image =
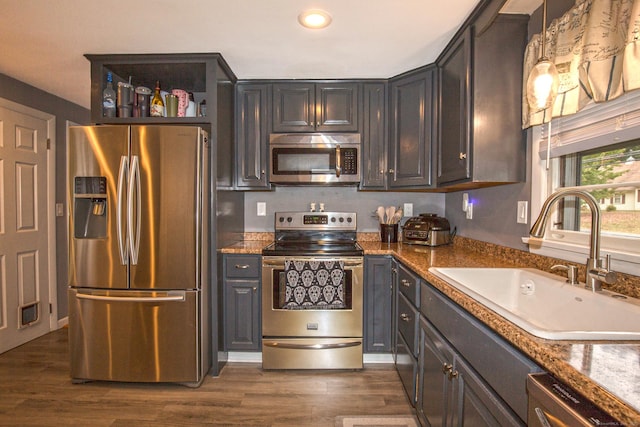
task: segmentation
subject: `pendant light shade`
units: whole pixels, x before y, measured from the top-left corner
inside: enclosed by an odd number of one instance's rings
[[[528,102],[531,112],[537,112],[552,108],[559,88],[559,75],[555,66],[545,55],[547,6],[546,0],[543,1],[543,15],[541,45],[541,54],[540,58],[529,74],[527,81],[526,92]]]
[[[559,75],[555,66],[551,61],[543,57],[539,59],[534,67],[529,74],[527,82],[527,98],[530,110],[533,112],[541,111],[552,107],[558,92],[559,82]]]

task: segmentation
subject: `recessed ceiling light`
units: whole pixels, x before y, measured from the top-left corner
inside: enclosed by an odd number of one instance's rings
[[[309,10],[302,13],[298,16],[298,20],[301,25],[307,28],[314,29],[319,29],[327,27],[331,23],[332,19],[330,15],[326,12],[318,9]]]

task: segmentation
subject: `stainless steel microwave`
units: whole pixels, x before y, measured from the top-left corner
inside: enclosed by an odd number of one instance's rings
[[[270,134],[270,168],[269,179],[272,184],[284,184],[288,185],[301,184],[356,184],[360,182],[360,158],[361,136],[356,133],[327,134],[313,133],[306,133],[302,134]]]

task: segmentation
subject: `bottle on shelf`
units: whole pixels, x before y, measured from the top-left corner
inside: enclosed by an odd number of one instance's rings
[[[162,99],[160,92],[160,85],[158,80],[156,84],[154,95],[151,101],[150,116],[155,117],[164,117],[164,102]]]
[[[103,91],[103,117],[116,117],[116,94],[113,88],[113,80],[112,73],[108,71],[107,76],[107,83],[106,87]]]

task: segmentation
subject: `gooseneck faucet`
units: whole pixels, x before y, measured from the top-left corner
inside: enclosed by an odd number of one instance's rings
[[[600,208],[595,198],[589,193],[583,190],[573,189],[568,188],[560,190],[550,195],[544,203],[540,213],[533,225],[530,231],[530,236],[534,238],[541,239],[544,235],[551,208],[558,200],[568,197],[577,197],[581,199],[589,206],[591,213],[590,247],[589,256],[586,263],[586,287],[594,291],[600,291],[603,283],[611,284],[615,282],[616,278],[615,272],[610,271],[610,258],[608,255],[605,266],[600,258],[600,241],[601,229]]]

